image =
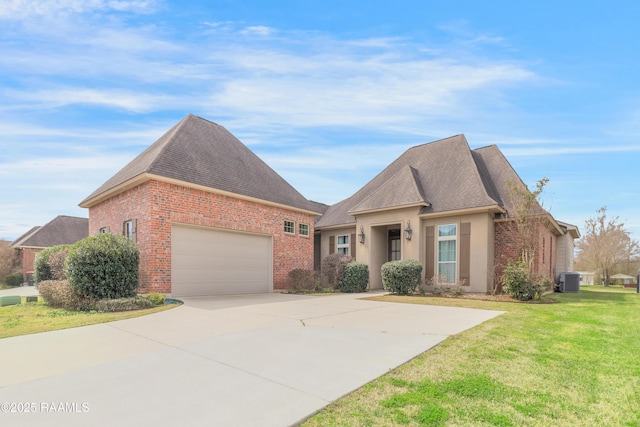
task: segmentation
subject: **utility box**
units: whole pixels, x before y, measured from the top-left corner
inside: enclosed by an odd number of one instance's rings
[[[566,292],[575,293],[579,292],[580,286],[580,277],[579,273],[565,272],[560,274],[560,280],[557,288],[559,292]]]

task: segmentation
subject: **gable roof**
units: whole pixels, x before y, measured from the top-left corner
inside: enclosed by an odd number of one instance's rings
[[[398,172],[376,189],[367,197],[361,202],[351,209],[348,213],[353,214],[364,213],[369,211],[414,206],[429,206],[430,203],[426,200],[419,178],[417,170],[407,164]],[[397,191],[400,187],[404,191]]]
[[[317,213],[317,206],[304,197],[224,127],[199,117],[189,114],[121,170],[79,204],[83,207],[90,207],[119,192],[128,182],[145,176],[167,178],[290,207]]]
[[[87,218],[60,215],[42,227],[38,226],[34,227],[26,233],[21,236],[12,243],[11,247],[16,248],[28,247],[43,248],[64,244],[72,244],[88,236],[89,223]]]
[[[400,206],[410,201],[418,205],[422,204],[420,214],[437,213],[483,207],[490,209],[500,209],[500,203],[492,196],[499,195],[498,191],[488,191],[485,180],[464,135],[457,135],[452,137],[410,148],[351,197],[331,206],[316,224],[319,228],[351,224],[355,222],[354,214]]]

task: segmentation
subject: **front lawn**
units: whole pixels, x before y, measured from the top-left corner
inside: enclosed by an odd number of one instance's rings
[[[137,317],[166,310],[178,306],[175,304],[168,304],[144,310],[106,313],[69,311],[49,307],[40,297],[40,301],[35,303],[25,303],[25,297],[22,297],[22,305],[0,307],[0,338],[4,338],[16,336],[96,324]]]
[[[439,298],[386,296],[375,299],[387,301],[504,310],[505,314],[446,340],[442,344],[332,404],[306,422],[304,426],[391,426],[395,425],[462,426],[640,426],[640,296],[632,289],[588,287],[575,294],[553,294],[556,304],[522,304]]]

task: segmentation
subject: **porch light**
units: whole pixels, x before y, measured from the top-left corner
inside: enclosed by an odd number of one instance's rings
[[[410,221],[407,221],[407,226],[405,230],[404,229],[405,235],[406,240],[411,240],[412,236],[412,230],[410,226]]]
[[[359,234],[358,235],[360,244],[364,244],[365,240],[365,235],[364,230],[362,225],[361,224],[361,229]]]

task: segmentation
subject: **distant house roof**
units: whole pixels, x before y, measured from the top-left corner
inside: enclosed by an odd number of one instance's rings
[[[51,221],[43,226],[38,226],[34,227],[14,241],[11,246],[15,248],[31,247],[38,248],[44,248],[64,244],[72,244],[88,236],[89,223],[87,218],[59,215]]]
[[[320,228],[351,224],[355,222],[355,215],[376,210],[381,210],[406,206],[420,206],[420,214],[436,213],[477,208],[493,209],[499,212],[504,210],[506,196],[503,184],[510,178],[522,182],[497,147],[493,146],[478,150],[472,151],[463,134],[410,148],[352,196],[330,207],[315,225]]]
[[[573,238],[578,238],[581,236],[579,230],[577,226],[560,221],[557,221],[560,226],[561,226],[563,230]]]
[[[303,210],[318,213],[317,204],[310,202],[241,142],[222,126],[196,116],[189,114],[121,170],[79,204],[83,207],[89,207],[119,192],[128,183],[147,176],[149,180],[154,177],[167,178]]]

